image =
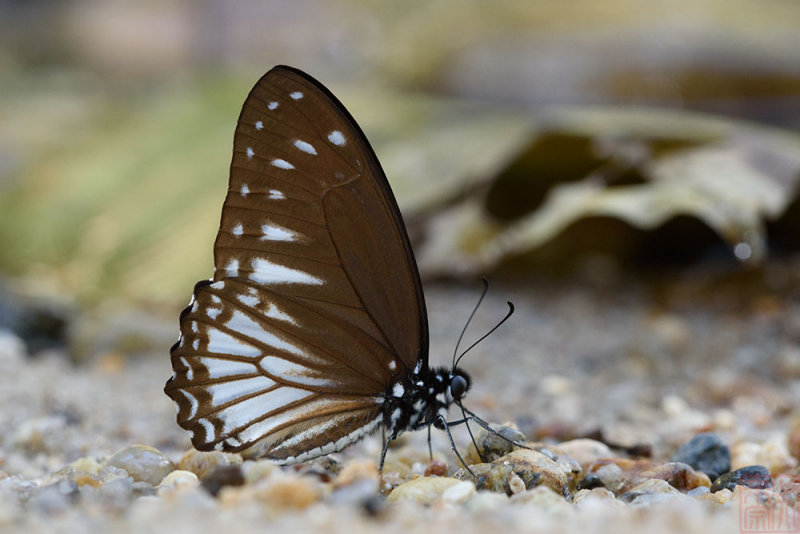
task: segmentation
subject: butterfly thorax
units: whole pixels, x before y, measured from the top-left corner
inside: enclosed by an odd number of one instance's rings
[[[416,369],[403,380],[398,381],[384,394],[383,413],[383,424],[390,436],[396,436],[405,430],[417,430],[435,423],[446,416],[449,406],[462,397],[470,383],[469,375],[460,370],[441,367],[430,369]],[[451,388],[454,378],[466,383],[466,387],[454,392]]]

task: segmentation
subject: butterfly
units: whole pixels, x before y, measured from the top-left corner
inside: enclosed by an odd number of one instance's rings
[[[214,278],[196,283],[190,304],[180,315],[180,340],[170,349],[173,374],[163,390],[177,404],[177,423],[189,432],[195,449],[238,452],[247,457],[266,457],[286,465],[339,451],[382,427],[386,437],[379,464],[382,469],[388,446],[401,432],[433,426],[446,429],[476,416],[460,405],[472,382],[454,359],[452,368],[430,368],[428,362],[429,335],[425,302],[418,269],[398,205],[376,156],[360,127],[336,97],[317,80],[297,69],[277,65],[258,81],[243,104],[235,132],[229,187],[214,248]],[[446,412],[453,403],[461,407],[465,420],[447,423]]]

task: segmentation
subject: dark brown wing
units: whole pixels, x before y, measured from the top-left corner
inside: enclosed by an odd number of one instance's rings
[[[397,204],[373,150],[352,117],[329,91],[308,75],[288,67],[276,67],[261,78],[245,101],[236,130],[230,184],[215,245],[215,273],[212,282],[196,286],[194,303],[181,315],[181,339],[171,352],[175,375],[165,389],[179,407],[178,422],[193,433],[193,444],[200,449],[246,450],[291,461],[338,450],[379,425],[381,394],[410,373],[418,361],[427,366],[428,335],[425,305],[417,268]]]

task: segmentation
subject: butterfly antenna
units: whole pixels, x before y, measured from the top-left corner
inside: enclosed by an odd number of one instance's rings
[[[486,294],[487,294],[489,285],[487,280],[485,278],[481,278],[484,287],[479,298],[477,303],[473,309],[470,315],[459,336],[454,350],[453,357],[453,368],[455,368],[457,363],[456,358],[460,344],[470,323],[482,302]]]
[[[500,327],[503,323],[509,319],[514,312],[515,309],[513,303],[507,301],[508,307],[509,305],[509,310],[504,318],[490,330],[466,349],[454,362],[453,368],[456,368],[461,359],[473,348]]]

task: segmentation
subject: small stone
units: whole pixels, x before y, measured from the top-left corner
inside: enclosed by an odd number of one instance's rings
[[[603,486],[613,492],[616,492],[620,490],[624,482],[625,473],[617,464],[606,464],[597,467],[592,474],[600,480]]]
[[[725,504],[731,500],[734,494],[735,493],[728,489],[723,489],[716,492],[707,493],[707,494],[696,497],[699,500],[706,502],[710,502],[716,504]]]
[[[731,454],[729,449],[719,436],[713,433],[700,433],[679,447],[671,457],[671,462],[681,462],[689,465],[695,469],[707,474],[710,479],[714,480],[731,469]]]
[[[522,492],[526,490],[526,485],[522,480],[516,473],[512,471],[508,477],[508,486],[511,494],[517,494]]]
[[[639,472],[636,478],[653,479],[659,479],[664,480],[673,487],[679,490],[686,491],[702,486],[707,487],[711,485],[711,482],[705,473],[695,471],[692,467],[684,463],[676,462],[670,462]]]
[[[197,487],[201,484],[197,475],[190,471],[182,470],[178,469],[170,473],[162,479],[157,489],[157,493],[159,496],[163,495],[180,493]]]
[[[244,474],[240,465],[222,465],[215,468],[202,479],[202,486],[213,496],[217,496],[222,488],[228,486],[242,486],[245,482]]]
[[[448,488],[452,487],[458,484],[462,484],[464,481],[449,477],[421,477],[401,484],[392,491],[387,498],[387,503],[391,503],[405,501],[414,501],[421,504],[430,504],[440,499]]]
[[[772,479],[769,471],[764,465],[753,465],[744,467],[728,473],[726,473],[717,478],[711,486],[711,492],[716,492],[723,489],[735,490],[735,486],[742,486],[753,489],[763,489],[772,487]]]
[[[745,466],[756,465],[761,465],[766,467],[770,473],[777,475],[788,472],[798,466],[798,460],[790,454],[785,441],[781,439],[774,439],[763,443],[743,442],[735,444],[731,447],[732,457],[732,468],[737,469]]]
[[[686,494],[691,497],[695,497],[695,498],[704,496],[710,494],[710,488],[706,486],[698,486],[688,491]]]
[[[371,484],[376,484],[379,475],[377,466],[372,460],[355,460],[347,463],[342,467],[338,475],[333,481],[333,486],[338,487],[345,486],[363,480],[369,480]]]
[[[487,489],[498,492],[504,492],[508,495],[513,494],[509,485],[509,478],[512,472],[523,481],[527,490],[542,485],[548,487],[560,495],[569,496],[568,475],[559,467],[557,463],[540,452],[524,449],[518,449],[494,461],[490,464],[477,464],[470,467],[475,474],[475,483],[478,489]],[[464,468],[455,473],[456,478],[465,479],[472,479],[472,476]]]
[[[596,440],[585,438],[580,438],[560,443],[556,448],[557,452],[568,456],[578,461],[582,466],[586,466],[601,459],[613,457],[614,455],[611,450],[606,444]]]
[[[77,498],[77,486],[74,482],[67,480],[62,480],[60,483],[52,484],[41,489],[27,501],[28,507],[42,512],[48,515],[52,515],[64,513],[70,507],[72,502]]]
[[[447,465],[443,462],[436,460],[432,460],[426,467],[424,473],[425,476],[447,476]]]
[[[319,501],[322,494],[320,483],[315,478],[284,473],[279,471],[275,475],[252,486],[228,486],[221,489],[218,495],[220,505],[226,507],[238,507],[247,502],[253,502],[277,512],[284,512],[290,510],[304,509]]]
[[[527,505],[533,505],[545,509],[551,513],[556,510],[560,510],[566,513],[570,512],[572,508],[562,495],[556,493],[547,487],[540,486],[527,491],[512,495],[509,501],[516,505],[524,504]]]
[[[591,490],[597,488],[603,488],[605,489],[603,481],[595,474],[589,474],[582,479],[578,484],[577,488],[579,491],[584,490]]]
[[[193,449],[189,449],[178,462],[177,469],[192,472],[200,479],[204,478],[215,469],[222,466],[235,465],[241,465],[243,461],[240,455],[225,453],[218,451],[200,451]]]
[[[172,462],[162,453],[155,448],[144,445],[133,445],[122,449],[116,452],[105,461],[105,465],[114,466],[123,469],[136,481],[142,481],[154,486],[158,485],[165,476],[174,469]]]
[[[648,506],[658,502],[662,502],[673,497],[684,497],[682,493],[674,488],[664,480],[658,479],[648,479],[630,489],[630,490],[619,496],[620,501],[641,506]]]
[[[465,461],[469,464],[476,464],[495,461],[494,460],[509,453],[516,448],[511,441],[515,441],[521,443],[525,441],[525,436],[516,429],[509,426],[494,424],[489,425],[496,432],[490,432],[484,429],[475,434],[475,444],[471,444],[467,449],[465,456]],[[477,451],[474,445],[477,444]]]
[[[452,485],[445,489],[441,496],[441,501],[450,504],[463,504],[476,494],[476,487],[471,481],[462,481],[457,484]]]
[[[616,501],[616,498],[612,492],[603,487],[598,487],[591,489],[580,489],[575,495],[572,502],[576,505],[581,505],[582,502],[587,501]]]
[[[246,483],[247,484],[252,484],[263,479],[268,479],[276,473],[281,471],[279,466],[270,460],[264,459],[260,459],[256,460],[250,460],[243,462],[242,467]]]

